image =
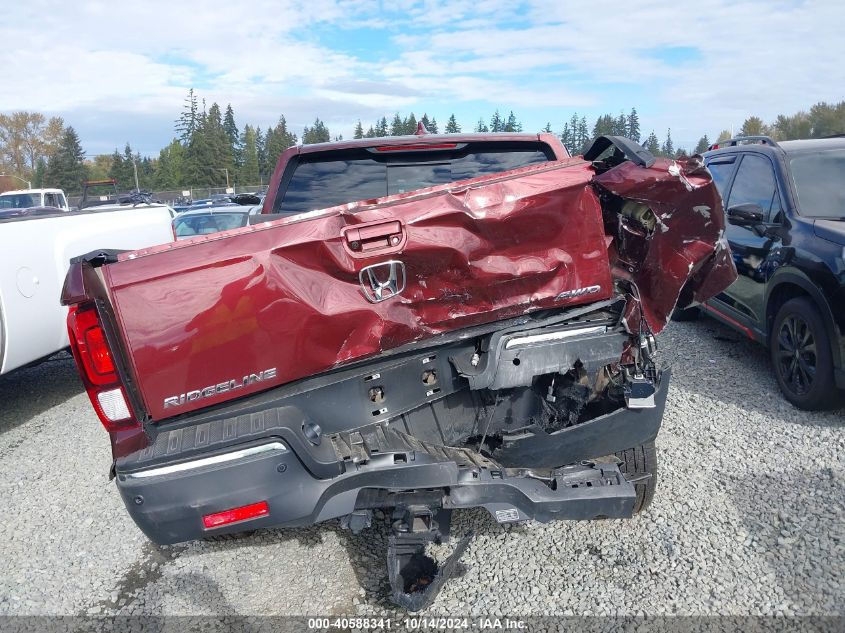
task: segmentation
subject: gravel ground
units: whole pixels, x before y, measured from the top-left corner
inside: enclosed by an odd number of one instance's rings
[[[465,555],[466,575],[447,584],[429,612],[441,614],[722,614],[845,614],[845,411],[808,414],[795,409],[780,397],[767,366],[765,351],[711,320],[673,324],[661,337],[662,355],[675,369],[663,429],[657,440],[660,469],[658,493],[650,509],[633,520],[501,526],[480,510],[455,513],[453,535],[473,529],[477,535]],[[333,522],[311,529],[264,531],[238,541],[158,547],[148,542],[130,520],[113,485],[108,482],[109,443],[83,392],[70,357],[62,354],[44,364],[0,377],[0,547],[0,614],[365,614],[386,612],[385,524],[355,537]]]

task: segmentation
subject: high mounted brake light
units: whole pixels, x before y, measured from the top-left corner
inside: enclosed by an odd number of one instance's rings
[[[93,305],[70,306],[68,317],[68,333],[72,351],[80,371],[80,375],[89,397],[100,420],[106,429],[110,432],[138,426],[138,424],[129,407],[126,394],[115,367],[112,354],[96,309]]]
[[[454,149],[457,147],[457,143],[438,143],[436,144],[418,144],[396,145],[378,146],[374,149],[378,152],[391,152],[414,151],[424,151],[433,150]]]

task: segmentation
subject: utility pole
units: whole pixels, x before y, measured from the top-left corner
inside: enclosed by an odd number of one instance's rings
[[[139,181],[138,179],[137,166],[134,156],[132,160],[133,164],[134,176],[136,187],[136,191],[140,192]]]

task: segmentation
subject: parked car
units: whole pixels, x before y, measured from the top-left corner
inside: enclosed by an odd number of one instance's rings
[[[685,289],[687,305],[723,290],[737,275],[722,239],[724,220],[718,193],[701,161],[656,159],[630,140],[603,136],[581,157],[571,158],[553,134],[428,135],[415,135],[290,148],[280,158],[260,217],[223,235],[79,262],[69,271],[63,293],[79,373],[111,441],[117,486],[134,521],[154,542],[171,543],[271,526],[303,526],[335,518],[355,533],[369,526],[374,510],[393,512],[387,568],[395,602],[413,611],[428,605],[454,568],[470,537],[466,535],[441,567],[424,554],[427,543],[447,539],[451,509],[483,506],[498,523],[626,517],[647,508],[656,488],[655,438],[661,423],[671,373],[657,364],[655,339]]]
[[[174,238],[180,240],[202,235],[207,235],[246,226],[250,215],[255,215],[261,212],[261,206],[244,206],[236,204],[228,204],[220,206],[212,206],[200,209],[186,211],[179,214],[172,221]]]
[[[784,397],[797,407],[810,410],[829,408],[845,402],[845,279],[845,137],[777,142],[766,136],[739,137],[715,145],[703,156],[723,199],[727,217],[727,237],[739,276],[729,288],[702,304],[704,312],[768,347],[774,373]],[[677,318],[694,318],[698,311],[693,308]]]
[[[43,189],[33,189],[6,191],[0,194],[0,211],[11,209],[21,209],[39,207],[46,207],[59,208],[65,211],[69,210],[67,199],[63,190],[59,189],[41,188]]]
[[[121,206],[114,207],[100,206],[92,210],[69,212],[56,207],[0,210],[0,251],[2,258],[0,269],[0,375],[53,354],[69,345],[66,324],[67,311],[59,302],[61,286],[73,258],[86,254],[95,249],[135,249],[172,241],[169,208],[163,205],[144,205],[143,207]]]

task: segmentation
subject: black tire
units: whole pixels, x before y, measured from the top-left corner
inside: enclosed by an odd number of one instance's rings
[[[630,475],[651,474],[649,478],[634,484],[636,492],[636,498],[633,511],[636,514],[646,509],[653,499],[657,484],[657,457],[655,445],[653,441],[637,447],[614,453],[621,461],[619,468],[622,473]]]
[[[676,308],[671,314],[670,319],[677,322],[686,322],[698,320],[701,314],[700,308],[696,307],[690,307],[692,308],[680,309]]]
[[[775,316],[769,342],[771,362],[779,386],[786,399],[801,410],[819,410],[832,408],[841,402],[842,395],[835,387],[831,343],[819,311],[810,299],[802,296],[785,302]]]

